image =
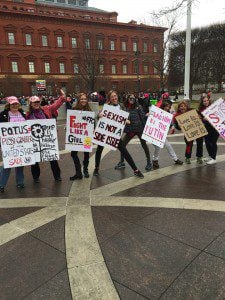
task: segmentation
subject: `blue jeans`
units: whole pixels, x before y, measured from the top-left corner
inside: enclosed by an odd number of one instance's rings
[[[5,187],[8,181],[11,170],[11,168],[8,168],[4,169],[3,166],[0,172],[0,187]],[[17,185],[24,184],[24,172],[23,174],[24,167],[17,167],[13,169],[15,169],[16,177],[16,183]]]

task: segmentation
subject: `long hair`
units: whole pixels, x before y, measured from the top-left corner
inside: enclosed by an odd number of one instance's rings
[[[82,96],[85,96],[88,101],[87,95],[85,93],[81,93],[78,95],[78,99],[76,103],[73,108],[75,110],[91,111],[92,111],[90,106],[88,102],[87,103],[85,106],[82,106],[80,102]]]
[[[210,97],[209,99],[208,96],[203,96],[205,97],[201,97],[199,105],[198,110],[200,110],[200,111],[205,108],[204,103],[203,105],[203,101],[205,98],[209,101],[209,105],[211,105],[212,101],[211,103]]]
[[[123,102],[125,103],[123,103],[126,108],[129,108],[134,109],[138,107],[139,105],[139,104],[134,94],[132,93],[130,94],[128,94],[125,101]],[[131,105],[129,102],[129,100],[132,95],[135,99],[134,103]]]
[[[118,93],[114,90],[110,90],[107,95],[107,99],[106,104],[110,104],[110,98],[113,93],[115,93],[117,96],[118,98]]]

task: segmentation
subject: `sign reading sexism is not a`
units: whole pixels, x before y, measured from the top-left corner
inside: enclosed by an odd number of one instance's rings
[[[101,111],[102,116],[99,120],[95,129],[94,134],[93,142],[98,145],[105,146],[113,150],[117,148],[122,135],[126,124],[126,120],[128,119],[129,113],[124,111],[120,109],[120,106],[113,106],[105,104],[103,107],[102,112]]]

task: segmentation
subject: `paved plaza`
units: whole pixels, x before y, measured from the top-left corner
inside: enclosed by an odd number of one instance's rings
[[[33,183],[29,167],[25,169],[25,190],[16,190],[13,171],[4,194],[0,194],[0,299],[57,299],[62,300],[77,299],[112,300],[116,299],[129,300],[160,299],[225,299],[225,293],[225,142],[219,139],[218,164],[209,166],[196,164],[195,154],[191,165],[174,166],[165,148],[161,152],[160,169],[145,173],[145,179],[134,178],[131,170],[128,166],[122,170],[113,170],[119,158],[118,151],[104,150],[99,177],[95,177],[76,182],[69,181],[69,177],[74,175],[74,168],[70,154],[64,151],[64,140],[65,136],[64,125],[58,126],[61,157],[62,182],[54,182],[49,163],[41,164],[40,184]],[[144,152],[136,139],[127,147],[142,171],[145,166]],[[180,159],[184,159],[184,137],[179,134],[169,137]],[[90,174],[94,167],[94,154],[90,160]],[[149,144],[151,152],[154,148]]]

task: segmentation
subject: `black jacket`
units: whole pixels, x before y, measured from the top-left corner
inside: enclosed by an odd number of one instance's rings
[[[126,125],[124,131],[126,133],[134,132],[138,133],[142,133],[144,129],[145,123],[146,121],[145,114],[141,106],[140,105],[135,108],[128,108],[124,109],[128,112],[129,112],[129,119],[131,123]]]
[[[4,110],[0,113],[0,122],[9,122],[9,109],[6,109]],[[19,109],[19,111],[22,115],[24,118],[25,120],[26,118],[26,113],[21,109]]]

